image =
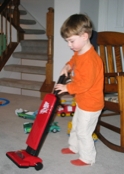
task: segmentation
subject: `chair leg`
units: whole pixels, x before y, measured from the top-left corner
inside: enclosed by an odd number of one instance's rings
[[[120,136],[121,140],[121,145],[124,149],[124,113],[122,111],[120,121],[121,122],[120,125],[121,127],[120,134],[121,138]]]
[[[102,116],[103,116],[105,115],[101,115],[98,121],[98,123],[96,129],[96,133],[99,139],[107,146],[111,149],[119,152],[123,152],[124,154],[124,76],[117,76],[118,86],[118,99],[119,103],[118,104],[119,108],[118,106],[119,113],[117,115],[119,114],[120,116],[120,127],[116,127],[116,125],[112,125],[101,120]],[[119,134],[120,138],[120,144],[118,145],[113,143],[106,139],[104,135],[102,135],[100,128],[102,126],[108,129],[109,130],[110,130]],[[108,114],[108,116],[112,116],[113,114],[112,115]]]
[[[122,147],[124,148],[124,106],[122,104],[121,108],[122,107],[121,111],[122,110],[120,114],[120,128],[121,126],[120,131],[120,142]]]
[[[100,124],[99,126],[98,122],[99,124],[100,116],[99,119],[94,132],[97,134],[100,132]]]
[[[120,128],[121,126],[120,131],[120,139],[121,147],[123,147],[124,149],[124,76],[119,76],[117,77],[118,83],[118,96],[120,108]]]
[[[112,125],[110,125],[107,123],[107,127],[106,128],[113,131],[117,133],[119,133],[120,137],[120,145],[115,144],[106,139],[104,135],[102,134],[100,129],[102,125],[104,128],[106,125],[106,123],[103,121],[101,121],[101,117],[103,116],[100,116],[100,117],[97,124],[95,131],[95,132],[100,140],[108,147],[113,150],[124,153],[124,129],[123,131],[124,125],[123,127],[124,121],[122,125],[121,124],[121,129]],[[110,128],[108,127],[110,126]]]

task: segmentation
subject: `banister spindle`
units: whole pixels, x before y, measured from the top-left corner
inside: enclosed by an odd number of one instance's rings
[[[8,33],[7,30],[8,32],[8,28],[7,15],[8,15],[6,11],[5,16],[5,29],[6,41],[6,45],[8,45]],[[7,47],[5,51],[6,53],[7,55],[8,49]]]
[[[9,5],[9,30],[10,44],[10,48],[12,45],[11,46],[12,42],[12,24],[11,26],[12,21],[12,17],[13,17],[11,13],[12,11],[12,0]]]
[[[3,32],[3,16],[1,12],[1,31],[0,36],[1,34],[0,39],[0,51],[1,59],[3,59],[2,52],[2,43],[3,45],[2,41],[3,42],[2,38]]]

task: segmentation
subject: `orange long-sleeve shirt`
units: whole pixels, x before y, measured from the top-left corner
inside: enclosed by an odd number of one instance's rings
[[[87,52],[81,55],[79,55],[75,52],[73,56],[67,64],[69,64],[73,70],[74,74],[73,78],[72,76],[72,82],[68,84],[67,85],[67,89],[70,94],[75,94],[75,99],[78,106],[80,108],[87,111],[97,111],[102,109],[104,105],[103,88],[104,75],[103,72],[103,63],[101,59],[97,53],[92,46]]]

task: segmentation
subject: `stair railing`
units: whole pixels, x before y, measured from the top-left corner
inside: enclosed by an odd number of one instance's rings
[[[20,28],[19,23],[20,14],[19,11],[20,0],[7,0],[3,2],[0,7],[0,70],[2,70],[2,69],[6,63],[17,46],[19,42],[23,37],[23,30]],[[12,30],[15,29],[16,29],[17,33],[17,38],[15,38],[15,33],[14,36]],[[17,41],[12,41],[15,39]]]

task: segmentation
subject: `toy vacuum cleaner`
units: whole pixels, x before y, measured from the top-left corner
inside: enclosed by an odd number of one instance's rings
[[[54,91],[53,93],[47,94],[46,95],[44,98],[38,111],[38,113],[35,120],[30,133],[26,141],[27,147],[25,150],[11,151],[6,153],[7,157],[11,159],[18,167],[22,168],[35,167],[36,170],[40,170],[43,168],[42,159],[38,157],[39,152],[48,132],[49,131],[47,131],[51,122],[53,121],[54,117],[55,113],[54,115],[58,102],[59,98],[57,94],[58,94],[58,91]],[[63,83],[65,79],[65,75],[61,75],[58,81],[58,83],[64,84]]]

